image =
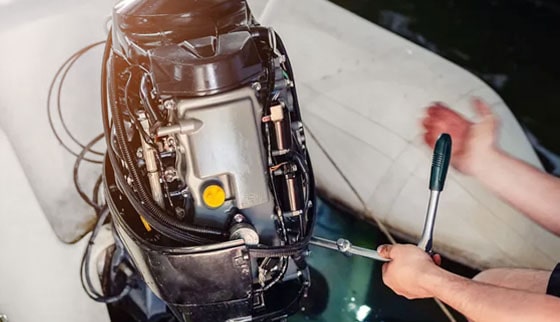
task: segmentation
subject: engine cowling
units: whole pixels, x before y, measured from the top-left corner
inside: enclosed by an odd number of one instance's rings
[[[109,146],[104,178],[106,195],[118,239],[133,266],[151,290],[182,320],[200,320],[266,319],[296,309],[298,301],[309,285],[305,254],[315,219],[313,174],[306,146],[292,70],[283,44],[275,32],[256,23],[245,1],[215,0],[202,2],[160,0],[156,1],[124,1],[115,7],[112,32],[105,52],[103,93],[105,134]]]

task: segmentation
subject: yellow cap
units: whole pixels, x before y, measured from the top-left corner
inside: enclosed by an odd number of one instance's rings
[[[218,185],[209,185],[204,189],[202,198],[203,198],[204,203],[210,208],[217,208],[223,205],[226,197],[223,188]]]

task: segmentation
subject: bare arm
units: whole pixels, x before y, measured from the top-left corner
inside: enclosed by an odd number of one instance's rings
[[[503,199],[548,230],[560,236],[560,179],[547,174],[522,161],[514,158],[499,150],[493,150],[485,156],[484,164],[475,169],[474,176],[484,185]]]
[[[433,273],[424,279],[425,286],[430,290],[433,295],[462,313],[472,321],[481,322],[524,322],[528,321],[537,322],[560,321],[560,299],[544,294],[531,293],[485,284],[466,279],[438,268]]]
[[[472,321],[481,322],[551,322],[560,320],[560,299],[548,295],[525,292],[481,283],[464,278],[446,271],[435,265],[431,257],[414,245],[385,245],[378,249],[381,255],[393,259],[383,266],[383,282],[398,294],[412,299],[436,297],[456,309]]]
[[[446,132],[451,134],[453,141],[452,163],[455,168],[464,173],[473,176],[489,189],[543,227],[560,236],[560,179],[551,176],[507,154],[499,149],[496,144],[496,132],[498,125],[498,121],[485,103],[475,100],[473,104],[481,118],[479,122],[470,122],[460,115],[440,103],[429,108],[423,124],[426,131],[425,140],[428,145],[432,146],[440,133]]]

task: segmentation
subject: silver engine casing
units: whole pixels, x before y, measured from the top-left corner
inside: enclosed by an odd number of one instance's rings
[[[266,159],[261,128],[262,108],[257,99],[255,90],[249,87],[245,87],[222,94],[199,98],[180,99],[176,101],[175,115],[179,124],[191,124],[190,129],[184,129],[175,135],[179,144],[177,151],[177,165],[178,175],[192,191],[195,207],[194,223],[225,228],[231,219],[225,214],[232,214],[237,208],[250,220],[260,236],[274,236],[274,225],[271,219],[274,209],[274,201],[270,191],[267,178]],[[207,185],[216,183],[223,187],[226,195],[226,201],[221,207],[214,209],[207,207],[202,200],[202,191]]]

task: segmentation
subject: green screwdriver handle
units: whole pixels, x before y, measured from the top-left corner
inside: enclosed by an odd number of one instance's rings
[[[443,190],[447,174],[451,156],[452,144],[451,136],[446,133],[442,133],[438,139],[435,144],[432,162],[430,181],[429,189],[433,191],[441,191]]]

